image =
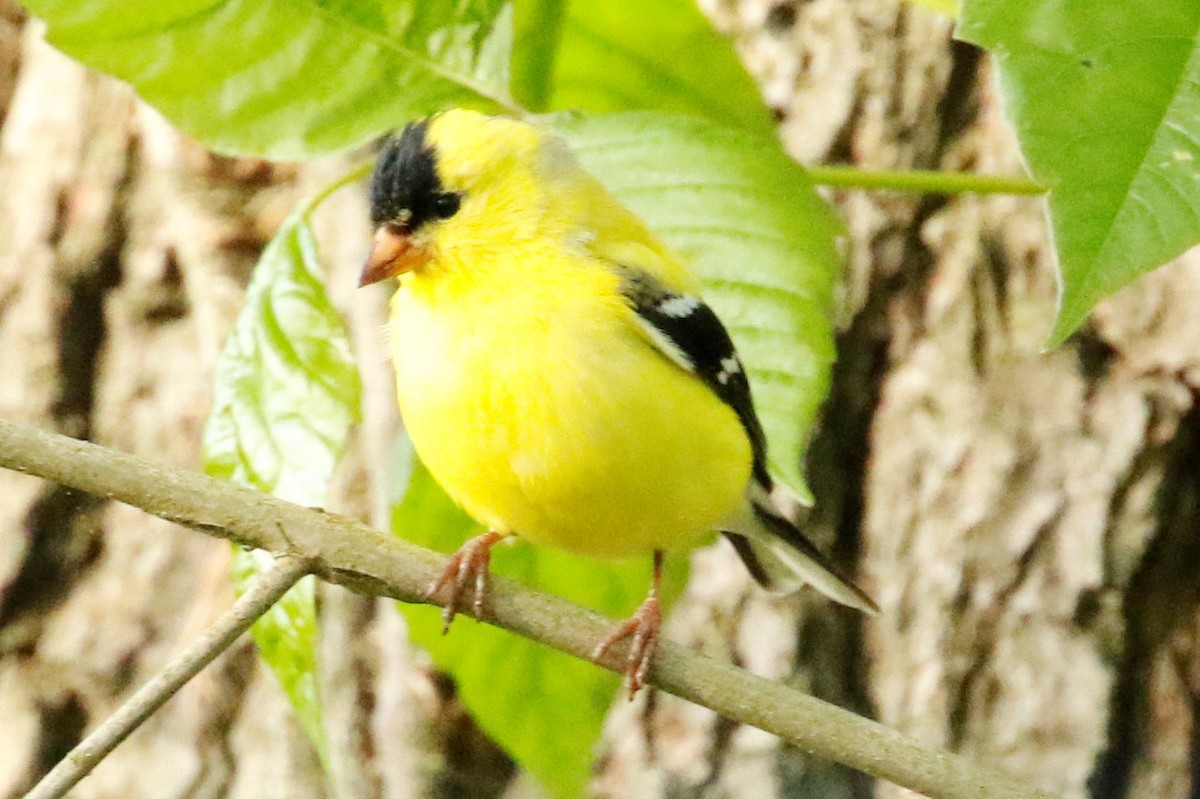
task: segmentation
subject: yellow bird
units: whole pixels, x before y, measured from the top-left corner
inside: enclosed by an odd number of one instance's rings
[[[694,546],[715,530],[724,533],[757,581],[771,589],[792,590],[807,582],[838,602],[875,613],[873,601],[839,574],[773,503],[766,447],[742,364],[722,323],[700,297],[698,281],[646,225],[579,165],[564,140],[528,123],[456,109],[410,124],[384,146],[371,181],[370,197],[375,236],[360,284],[401,277],[391,310],[390,335],[401,414],[419,456],[448,494],[490,531],[464,544],[429,593],[444,597],[446,626],[468,604],[481,615],[491,546],[510,535],[597,558],[654,554],[653,586],[637,613],[597,645],[597,660],[616,642],[632,635],[626,673],[631,695],[645,682],[657,646],[661,616],[657,597],[664,551]]]

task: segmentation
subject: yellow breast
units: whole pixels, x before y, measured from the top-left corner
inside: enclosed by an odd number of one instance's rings
[[[583,554],[623,556],[692,544],[739,508],[750,471],[750,445],[736,415],[701,382],[655,351],[643,337],[617,289],[618,276],[581,257],[575,262],[557,252],[523,253],[519,262],[494,270],[522,286],[502,285],[475,276],[409,275],[394,299],[391,334],[401,412],[419,455],[452,498],[487,527]]]

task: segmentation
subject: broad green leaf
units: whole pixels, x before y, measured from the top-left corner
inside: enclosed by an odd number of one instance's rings
[[[692,0],[605,0],[601,2],[569,1],[555,68],[551,108],[567,110],[618,111],[642,109],[681,112],[768,134],[774,131],[774,123],[754,80],[749,76],[728,40],[716,32]]]
[[[359,380],[342,323],[325,294],[313,234],[306,220],[311,204],[300,207],[285,221],[261,257],[247,291],[245,303],[217,366],[213,409],[204,433],[203,446],[206,472],[304,505],[323,506],[329,478],[344,448],[349,427],[359,418]],[[252,634],[261,654],[282,684],[299,718],[325,761],[326,751],[316,676],[316,616],[312,578],[305,578],[253,627]],[[259,571],[263,555],[236,549],[235,578],[240,591]]]
[[[1098,4],[1089,0],[964,0],[958,36],[992,50],[998,64],[1000,92],[1008,115],[1016,127],[1021,149],[1035,177],[1051,186],[1048,202],[1060,272],[1060,310],[1052,338],[1057,343],[1067,338],[1097,302],[1200,241],[1200,4],[1193,0],[1125,0]]]
[[[343,148],[368,140],[415,117],[456,105],[492,109],[507,104],[508,64],[512,33],[512,9],[505,0],[362,0],[169,0],[26,0],[30,10],[47,21],[49,41],[81,62],[130,82],[139,94],[181,129],[218,151],[292,159]]]
[[[621,690],[618,677],[595,666],[461,615],[444,636],[439,608],[401,604],[413,641],[430,652],[436,664],[454,676],[462,699],[482,728],[559,798],[572,799],[584,794],[606,712]],[[652,559],[622,562],[585,559],[516,541],[493,549],[492,570],[618,618],[628,616],[647,595]],[[393,531],[408,540],[449,553],[482,530],[449,500],[413,454],[407,438],[399,442],[397,496],[393,505]],[[668,606],[678,597],[686,580],[686,557],[668,557],[663,596]]]
[[[348,429],[359,416],[360,383],[343,324],[325,293],[315,240],[306,217],[311,209],[306,204],[288,217],[262,254],[246,293],[245,303],[217,365],[214,407],[204,434],[205,469],[213,475],[251,486],[299,504],[318,505],[324,501],[328,480],[343,449]]]
[[[706,298],[725,322],[747,366],[757,409],[768,439],[775,475],[805,499],[810,499],[800,467],[815,416],[827,393],[834,354],[833,327],[833,288],[842,266],[834,240],[842,229],[829,208],[817,194],[803,169],[783,153],[773,139],[690,118],[650,113],[630,113],[597,117],[564,115],[558,123],[585,166],[685,258],[706,282]]]

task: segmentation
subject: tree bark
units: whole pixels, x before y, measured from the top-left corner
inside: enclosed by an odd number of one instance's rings
[[[670,620],[669,636],[872,716],[930,743],[973,754],[1067,797],[1191,797],[1200,792],[1200,614],[1199,488],[1192,459],[1200,454],[1194,399],[1200,378],[1200,256],[1192,252],[1105,303],[1066,345],[1043,355],[1056,290],[1045,224],[1037,199],[940,197],[845,191],[830,194],[849,224],[838,368],[808,464],[818,502],[811,531],[867,585],[884,612],[873,622],[807,594],[778,599],[757,591],[725,548],[697,552],[692,585]],[[0,401],[0,414],[162,460],[196,467],[214,364],[259,251],[296,200],[345,171],[340,158],[294,167],[215,157],[177,133],[120,83],[91,74],[43,43],[38,24],[0,0]],[[348,764],[327,779],[277,686],[246,643],[229,652],[110,757],[72,795],[82,797],[533,797],[539,792],[469,721],[449,682],[403,644],[404,628],[392,607],[327,586],[320,589],[327,721],[336,762]],[[18,796],[231,601],[228,547],[130,509],[6,472],[0,476],[0,796]],[[781,2],[705,0],[704,9],[735,41],[777,115],[787,148],[802,161],[1017,174],[1021,162],[994,92],[991,63],[973,48],[950,41],[950,20],[895,0]],[[812,758],[679,700],[615,704],[593,788],[598,797],[897,797],[906,792]],[[383,523],[388,512],[381,474],[398,423],[383,348],[384,293],[352,290],[368,236],[363,196],[345,190],[322,209],[315,222],[335,301],[346,314],[365,377],[365,421],[339,474],[329,507]]]

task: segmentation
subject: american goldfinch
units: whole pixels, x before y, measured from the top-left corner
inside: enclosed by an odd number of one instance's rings
[[[771,589],[792,590],[807,582],[838,602],[873,613],[876,607],[863,592],[840,575],[774,504],[765,442],[742,363],[724,326],[700,296],[698,281],[678,258],[629,210],[578,164],[564,141],[531,124],[458,109],[412,123],[385,144],[373,174],[369,194],[375,237],[360,284],[400,276],[391,308],[390,339],[401,413],[418,455],[448,494],[490,531],[466,543],[430,590],[430,599],[444,596],[446,626],[467,605],[481,615],[491,546],[510,535],[596,557],[654,556],[651,591],[634,616],[597,645],[597,661],[616,642],[632,636],[626,674],[631,696],[645,681],[657,646],[661,616],[658,593],[664,551],[692,546],[714,531],[724,533],[757,581]]]

